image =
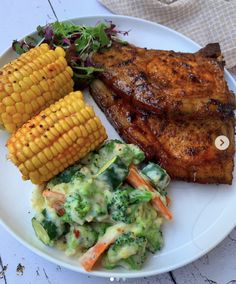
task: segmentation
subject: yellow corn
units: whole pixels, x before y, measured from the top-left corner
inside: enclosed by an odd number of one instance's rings
[[[24,180],[30,179],[34,184],[40,184],[50,179],[54,176],[98,147],[107,137],[105,129],[91,107],[84,102],[82,93],[78,91],[71,93],[50,106],[31,119],[15,132],[9,139],[7,143],[9,158],[20,170]]]
[[[0,123],[4,126],[7,131],[12,132],[23,125],[27,120],[37,114],[46,107],[64,96],[73,90],[73,79],[72,81],[73,71],[67,64],[65,57],[65,53],[63,49],[58,47],[54,50],[49,50],[49,46],[46,44],[41,44],[41,45],[32,49],[7,65],[0,69]]]

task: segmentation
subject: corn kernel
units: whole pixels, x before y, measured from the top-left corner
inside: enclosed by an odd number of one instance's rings
[[[38,171],[34,171],[29,173],[29,178],[30,178],[32,182],[37,184],[40,179],[41,181],[40,176],[40,175]]]
[[[16,124],[18,124],[22,122],[22,118],[21,114],[17,113],[15,113],[12,117],[12,121]]]
[[[46,80],[42,80],[40,83],[40,85],[44,91],[48,91],[49,89],[49,88],[48,84]]]
[[[21,92],[21,88],[19,84],[15,83],[13,83],[13,88],[14,92]]]
[[[40,167],[41,163],[38,157],[37,156],[33,156],[31,159],[31,161],[35,168],[36,169]]]
[[[55,52],[60,56],[65,57],[65,53],[64,49],[63,49],[60,47],[56,47]]]
[[[42,164],[46,163],[47,162],[47,158],[44,154],[43,152],[39,152],[37,155],[37,156]]]
[[[46,176],[48,173],[48,169],[45,167],[47,166],[43,166],[39,168],[39,171],[41,174]]]
[[[22,99],[21,95],[19,94],[21,93],[13,93],[12,92],[11,97],[14,101],[15,102],[20,102]]]
[[[32,152],[36,154],[37,153],[41,150],[40,149],[37,145],[37,144],[33,142],[29,142],[29,146]]]
[[[15,106],[7,106],[6,108],[6,112],[10,115],[12,115],[16,113],[16,109]]]
[[[11,94],[13,93],[13,86],[10,84],[5,84],[4,86],[6,93]]]
[[[28,172],[34,171],[36,169],[32,162],[30,161],[32,160],[26,160],[24,164],[24,165]]]

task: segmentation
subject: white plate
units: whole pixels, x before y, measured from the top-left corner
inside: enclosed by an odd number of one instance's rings
[[[93,275],[108,277],[123,277],[127,278],[148,276],[169,271],[184,265],[198,258],[216,246],[236,225],[236,201],[235,178],[232,186],[222,185],[204,185],[181,182],[172,182],[169,190],[172,201],[171,208],[174,215],[174,221],[165,224],[163,229],[165,245],[161,251],[149,257],[141,271],[131,272],[120,269],[109,271],[101,269],[93,271]],[[31,191],[34,186],[29,182],[23,182],[17,168],[10,162],[6,160],[6,150],[5,143],[8,135],[2,130],[0,136],[0,186],[1,192],[0,205],[1,223],[22,243],[36,253],[53,262],[75,271],[84,272],[75,258],[65,257],[64,253],[44,246],[35,236],[31,224],[31,219],[33,212],[30,206]],[[184,36],[172,30],[157,24],[135,18],[119,16],[96,16],[92,17],[80,18],[73,20],[76,24],[94,25],[100,20],[106,19],[111,20],[117,25],[118,29],[125,31],[130,30],[129,35],[126,40],[138,46],[151,48],[190,52],[194,52],[199,49],[198,45]],[[103,114],[89,97],[89,101],[94,107],[96,112],[101,118],[106,128],[110,138],[118,138],[118,136]],[[10,61],[15,55],[10,48],[0,59],[0,66]],[[229,73],[225,71],[225,76],[230,88],[236,92],[236,85]]]

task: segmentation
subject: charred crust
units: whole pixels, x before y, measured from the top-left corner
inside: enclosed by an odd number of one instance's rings
[[[215,99],[210,99],[207,105],[208,110],[212,104],[214,106],[218,107],[216,109],[217,113],[219,113],[223,118],[230,117],[234,117],[234,112],[235,106],[229,103],[224,104],[219,101]]]
[[[122,61],[117,64],[113,65],[115,67],[119,67],[126,66],[134,62],[135,58],[136,57],[132,57],[132,58]]]

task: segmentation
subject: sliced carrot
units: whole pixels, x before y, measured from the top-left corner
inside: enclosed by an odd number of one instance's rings
[[[130,183],[133,187],[137,188],[143,186],[148,190],[151,192],[156,192],[156,191],[151,184],[140,175],[137,168],[133,164],[130,166],[129,173],[126,179],[128,183]],[[163,202],[159,196],[155,195],[152,199],[152,204],[156,210],[160,212],[166,219],[171,220],[173,219],[173,216],[170,210],[169,209]],[[167,201],[169,204],[169,199]]]
[[[161,197],[155,196],[151,201],[152,204],[154,208],[158,211],[160,211],[161,214],[168,220],[172,220],[173,218],[172,212],[169,209],[162,201],[160,198]]]
[[[101,243],[99,242],[89,249],[83,256],[80,261],[81,264],[86,271],[91,271],[96,262],[101,255],[110,245],[110,243]]]
[[[122,223],[121,224],[117,224],[107,229],[106,232],[95,245],[88,250],[80,259],[80,262],[83,267],[86,271],[91,271],[93,267],[99,258],[108,247],[113,243],[114,243],[119,236],[124,233],[125,227],[128,226]]]

